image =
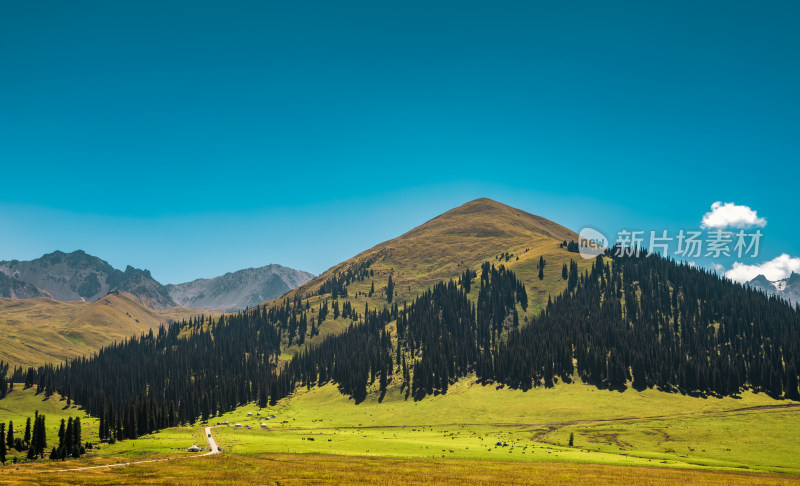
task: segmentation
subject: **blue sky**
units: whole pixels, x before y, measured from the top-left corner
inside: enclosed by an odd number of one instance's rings
[[[468,200],[486,196],[546,217],[577,230],[590,225],[611,234],[623,228],[658,229],[696,228],[715,200],[749,206],[767,219],[759,262],[784,254],[800,256],[796,219],[800,118],[800,5],[796,2],[464,2],[95,2],[4,2],[0,7],[0,226],[0,259],[29,259],[54,250],[83,249],[116,265],[149,268],[161,282],[177,282],[271,262],[317,272]]]

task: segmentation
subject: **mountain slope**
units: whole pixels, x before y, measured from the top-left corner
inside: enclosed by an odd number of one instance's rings
[[[398,301],[409,298],[438,281],[456,277],[467,268],[475,270],[486,260],[496,260],[499,254],[507,252],[512,254],[511,259],[502,261],[508,266],[523,267],[523,273],[535,272],[540,254],[550,255],[563,264],[564,257],[578,258],[577,254],[567,252],[559,246],[562,241],[578,240],[575,232],[546,219],[486,198],[481,198],[468,202],[417,227],[398,237],[375,246],[336,266],[289,294],[299,293],[305,295],[318,291],[326,280],[364,263],[370,263],[370,268],[380,276],[374,279],[378,296],[385,297],[384,287],[391,273],[395,282]],[[561,266],[551,261],[545,270],[560,274]],[[357,291],[362,290],[363,285],[355,285]]]
[[[24,299],[28,299],[40,297],[49,297],[49,294],[36,288],[35,286],[8,276],[4,273],[0,273],[0,297],[5,298]]]
[[[390,305],[386,290],[390,275],[394,284],[392,303],[402,305],[442,280],[457,279],[467,269],[475,273],[485,261],[511,269],[526,286],[530,305],[521,319],[533,318],[546,304],[549,297],[562,293],[568,284],[562,277],[562,267],[575,261],[580,271],[590,269],[591,261],[582,259],[577,253],[568,252],[561,244],[565,241],[577,241],[578,235],[573,231],[549,220],[486,198],[481,198],[466,203],[430,220],[398,237],[379,244],[334,267],[275,301],[264,304],[269,308],[281,305],[284,299],[305,298],[312,311],[328,301],[338,300],[341,307],[346,302],[360,314],[367,304],[372,310]],[[294,346],[288,346],[282,358],[287,359],[306,343],[316,344],[328,335],[341,333],[352,321],[344,316],[332,320],[330,315],[319,325],[318,334]],[[542,280],[538,278],[539,257],[545,258]]]
[[[175,308],[163,311],[156,311],[143,306],[134,295],[124,293],[112,293],[94,302],[76,301],[62,302],[46,298],[22,299],[0,299],[0,359],[18,366],[35,366],[47,363],[56,363],[95,352],[104,346],[156,328],[160,325],[189,318],[198,314],[195,309]]]
[[[95,301],[114,291],[128,292],[138,297],[149,306],[158,309],[164,309],[176,306],[165,287],[151,277],[149,270],[141,270],[128,266],[124,272],[116,269],[100,258],[87,254],[80,249],[71,253],[57,251],[30,261],[0,261],[0,272],[11,278],[28,284],[48,294],[57,300],[64,301],[80,300]]]
[[[202,309],[218,309],[239,310],[257,305],[263,302],[274,299],[314,278],[312,274],[279,265],[271,264],[258,268],[250,268],[228,273],[224,275],[209,279],[198,279],[190,282],[179,284],[170,284],[166,286],[168,292],[171,298],[180,306]]]

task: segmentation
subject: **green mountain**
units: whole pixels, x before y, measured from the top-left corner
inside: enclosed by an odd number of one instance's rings
[[[797,373],[800,366],[800,310],[753,289],[726,281],[711,273],[653,256],[601,257],[579,263],[560,240],[573,234],[532,215],[481,199],[468,204],[338,266],[284,298],[241,313],[178,323],[152,334],[107,347],[93,359],[17,373],[13,379],[42,384],[45,393],[56,391],[85,406],[89,412],[123,425],[116,430],[101,430],[101,437],[131,438],[198,417],[219,415],[254,401],[262,408],[303,389],[335,384],[337,391],[359,403],[371,395],[379,402],[390,389],[404,393],[404,400],[423,400],[443,394],[466,377],[522,391],[579,380],[598,389],[677,392],[695,396],[736,396],[744,391],[762,392],[773,398],[800,399]],[[386,275],[384,295],[368,295],[373,283]],[[406,290],[392,292],[389,276]],[[532,271],[543,259],[546,263],[541,274]],[[435,240],[453,248],[431,248]]]

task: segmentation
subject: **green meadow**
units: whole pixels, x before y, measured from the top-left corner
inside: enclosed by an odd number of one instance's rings
[[[404,400],[398,389],[388,393],[382,403],[369,399],[358,405],[340,395],[334,385],[304,390],[268,409],[246,406],[212,421],[212,425],[227,420],[231,424],[214,428],[218,443],[227,452],[238,454],[283,453],[313,453],[416,458],[448,458],[526,461],[573,461],[610,464],[739,469],[800,474],[800,464],[794,439],[800,430],[800,405],[746,392],[739,398],[697,398],[649,390],[618,392],[600,390],[584,384],[560,384],[552,389],[536,389],[526,392],[481,385],[473,380],[462,380],[445,394],[420,401]],[[275,419],[263,420],[274,413]],[[570,433],[574,444],[569,446]]]
[[[298,390],[294,395],[264,410],[252,404],[208,421],[225,456],[260,460],[272,454],[342,457],[376,459],[475,461],[476,466],[512,462],[559,464],[577,463],[624,467],[628,466],[783,473],[788,480],[800,475],[795,438],[800,434],[800,403],[774,400],[764,395],[745,392],[738,398],[698,398],[649,390],[619,392],[602,390],[580,383],[558,384],[552,389],[537,388],[526,392],[482,384],[467,378],[450,387],[448,393],[415,402],[393,387],[379,404],[375,393],[358,405],[340,394],[334,385]],[[201,423],[173,428],[128,441],[98,444],[84,459],[57,463],[63,468],[169,458],[165,465],[195,455],[185,451],[191,444],[207,447]],[[98,422],[56,395],[47,399],[19,385],[0,404],[0,421],[14,420],[17,431],[23,430],[25,418],[37,410],[47,416],[49,444],[55,442],[60,418],[81,416],[85,441],[96,441]],[[24,463],[24,452],[17,456]],[[22,467],[41,467],[31,463]],[[227,420],[229,425],[215,425]]]

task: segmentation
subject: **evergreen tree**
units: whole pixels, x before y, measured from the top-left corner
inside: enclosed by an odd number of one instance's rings
[[[544,276],[543,271],[544,273],[545,261],[542,255],[540,258],[538,265],[538,276],[539,280],[543,280]]]
[[[461,277],[461,283],[462,287],[466,293],[469,293],[471,289],[471,283],[473,276],[472,270],[466,269],[465,270]]]
[[[64,442],[66,429],[65,425],[65,421],[62,417],[58,433],[59,445],[60,448],[62,446]]]
[[[44,456],[44,452],[47,447],[46,435],[45,416],[37,413],[34,422],[31,443],[29,447],[29,454],[32,450],[34,458],[38,454],[42,459]]]
[[[29,416],[26,421],[26,425],[24,435],[24,439],[23,439],[26,446],[29,446],[31,442],[31,419]]]
[[[14,430],[13,421],[9,421],[8,428],[8,432],[6,438],[7,439],[6,444],[8,448],[9,449],[13,448],[15,444],[14,435]]]
[[[388,284],[387,282],[386,290],[387,302],[391,305],[392,301],[394,293],[395,285],[393,281],[391,274],[388,279]]]

